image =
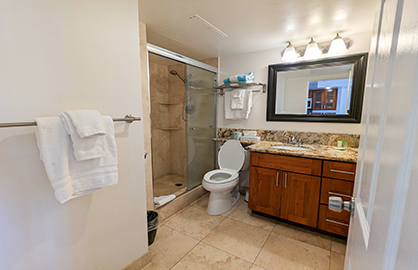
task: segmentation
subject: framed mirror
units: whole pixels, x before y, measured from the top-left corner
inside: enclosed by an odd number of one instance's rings
[[[320,60],[270,65],[268,79],[267,121],[287,121],[322,122],[360,123],[362,110],[368,53],[340,57],[321,59]]]

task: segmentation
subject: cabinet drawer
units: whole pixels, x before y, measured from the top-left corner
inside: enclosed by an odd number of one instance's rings
[[[353,189],[354,183],[350,181],[336,180],[338,179],[323,178],[322,180],[321,191],[321,198],[320,203],[323,204],[328,204],[328,198],[331,196],[336,196],[341,197],[344,201],[348,201],[351,200],[351,197],[353,193]]]
[[[349,227],[350,213],[346,211],[342,211],[341,213],[335,212],[328,209],[328,206],[321,204],[319,212],[318,229],[343,236],[347,236]]]
[[[305,174],[321,176],[322,161],[313,159],[278,155],[252,152],[251,155],[251,165],[274,169],[279,170],[288,171]]]
[[[329,161],[324,161],[323,177],[327,177],[334,178],[345,180],[354,181],[355,177],[356,164],[352,163],[337,162]]]

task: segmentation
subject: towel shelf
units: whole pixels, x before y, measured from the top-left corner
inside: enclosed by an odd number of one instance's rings
[[[224,90],[226,89],[241,88],[245,88],[253,86],[262,86],[262,88],[258,90],[251,90],[254,92],[261,92],[266,93],[266,84],[264,83],[259,83],[255,82],[249,83],[238,82],[234,82],[230,83],[227,83],[220,86],[214,87],[214,89],[219,90],[219,95],[224,95]]]
[[[38,124],[35,122],[13,122],[11,123],[0,123],[0,128],[11,127],[18,127],[31,126],[35,126]],[[124,121],[128,123],[131,123],[135,121],[141,121],[141,119],[140,117],[136,117],[130,114],[129,114],[122,118],[113,118],[113,121],[116,122]]]

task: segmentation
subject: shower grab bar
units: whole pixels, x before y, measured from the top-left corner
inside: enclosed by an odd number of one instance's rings
[[[264,83],[249,83],[237,82],[233,82],[231,83],[227,83],[220,86],[213,87],[215,88],[213,89],[220,90],[218,95],[224,95],[224,90],[230,88],[242,88],[248,86],[262,86],[262,89],[258,90],[252,90],[252,92],[261,92],[266,93],[266,84]]]
[[[37,123],[35,122],[13,122],[9,123],[0,123],[0,128],[13,127],[35,126],[37,126]],[[129,114],[122,118],[113,118],[113,121],[116,122],[124,121],[128,123],[132,123],[134,121],[141,121],[141,118],[139,117],[134,117],[133,115]]]

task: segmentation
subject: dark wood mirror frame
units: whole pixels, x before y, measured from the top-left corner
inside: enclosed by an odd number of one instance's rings
[[[267,107],[267,121],[287,121],[310,122],[325,122],[348,123],[361,123],[361,118],[366,74],[368,53],[363,53],[346,56],[322,59],[313,61],[308,61],[293,63],[289,63],[269,65],[268,82]],[[291,71],[316,68],[337,66],[348,64],[354,64],[351,100],[349,115],[311,115],[289,114],[275,114],[276,102],[276,97],[277,73],[283,71]]]

